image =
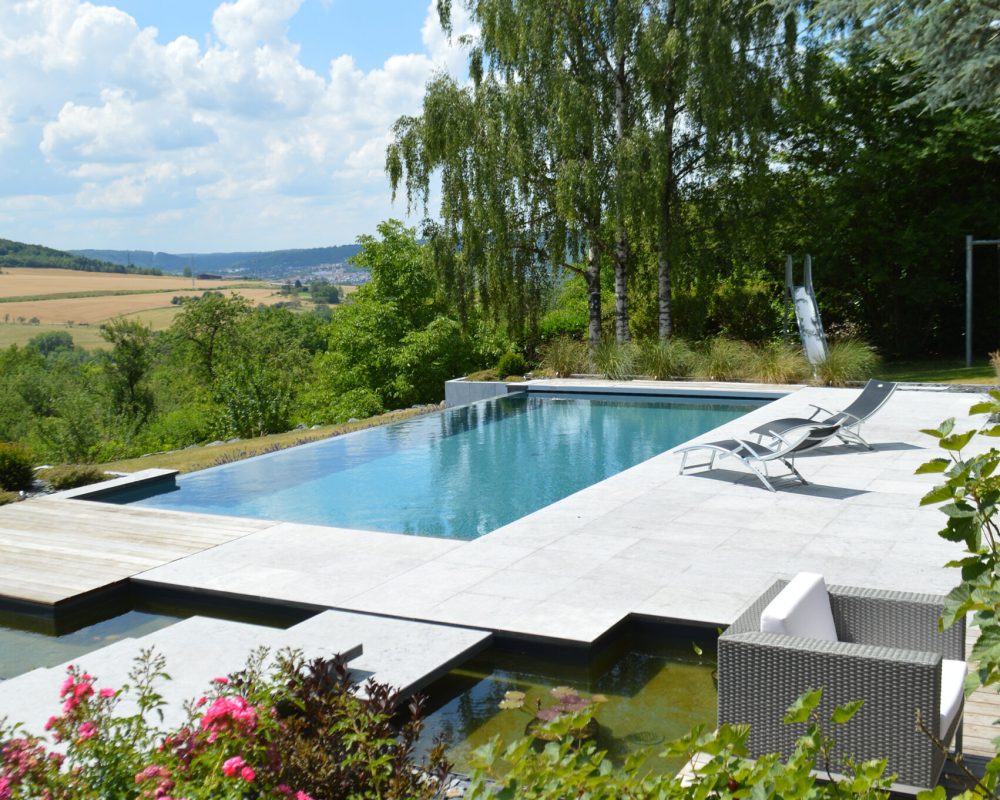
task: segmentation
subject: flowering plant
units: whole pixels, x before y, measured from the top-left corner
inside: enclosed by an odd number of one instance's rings
[[[276,800],[317,800],[322,797],[391,798],[430,798],[447,768],[437,752],[431,765],[417,765],[412,758],[412,745],[420,729],[420,702],[411,705],[411,718],[399,730],[392,722],[399,696],[388,687],[369,680],[362,698],[341,659],[304,663],[296,652],[278,653],[269,672],[264,669],[269,652],[260,649],[239,674],[214,679],[210,692],[186,705],[186,721],[175,731],[162,729],[164,699],[155,689],[157,683],[168,678],[163,657],[145,650],[129,675],[129,683],[119,688],[100,687],[96,677],[73,665],[59,691],[61,710],[47,721],[44,736],[36,736],[0,720],[0,800],[81,800],[95,798],[129,798],[159,800],[241,800],[270,797]],[[317,749],[328,765],[317,769]]]

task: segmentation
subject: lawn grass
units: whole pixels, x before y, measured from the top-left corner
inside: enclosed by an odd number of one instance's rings
[[[306,443],[407,419],[439,410],[439,405],[428,405],[415,408],[393,411],[363,420],[311,429],[296,430],[267,436],[211,446],[200,446],[97,465],[103,470],[129,473],[152,468],[176,469],[183,473],[190,472]]]
[[[987,359],[975,359],[972,367],[966,367],[963,359],[930,359],[922,360],[885,362],[879,371],[879,377],[899,382],[939,383],[952,384],[976,384],[995,385],[999,382],[995,370]]]

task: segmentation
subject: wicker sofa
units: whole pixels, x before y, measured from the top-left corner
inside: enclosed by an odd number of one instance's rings
[[[776,752],[790,755],[805,726],[783,724],[783,715],[796,698],[809,689],[822,688],[821,718],[827,720],[834,707],[862,698],[866,703],[850,722],[831,731],[835,736],[834,758],[851,757],[855,759],[888,758],[888,772],[896,775],[896,788],[904,791],[934,786],[940,777],[945,756],[915,725],[918,710],[927,728],[939,739],[961,748],[962,706],[960,687],[955,695],[953,679],[945,694],[953,698],[950,729],[942,732],[942,659],[965,661],[965,629],[957,624],[941,633],[937,628],[944,598],[937,596],[838,586],[827,587],[837,642],[761,631],[761,615],[789,581],[778,581],[750,606],[718,639],[718,723],[750,723],[749,749],[753,756]]]

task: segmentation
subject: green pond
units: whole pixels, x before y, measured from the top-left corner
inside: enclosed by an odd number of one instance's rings
[[[626,652],[597,675],[587,668],[529,660],[521,656],[492,656],[476,659],[455,670],[430,689],[433,710],[427,714],[418,750],[425,754],[437,740],[445,742],[447,756],[459,773],[469,771],[472,752],[498,734],[504,744],[524,735],[532,716],[525,710],[553,704],[552,688],[565,685],[584,695],[603,694],[608,701],[597,705],[595,716],[600,726],[596,740],[616,764],[640,748],[650,753],[647,768],[660,772],[675,771],[684,764],[660,757],[664,744],[681,736],[698,724],[715,727],[717,695],[714,679],[714,665],[703,658],[633,652]],[[523,710],[501,710],[499,705],[508,690],[526,693]]]
[[[170,625],[179,620],[177,616],[133,610],[61,635],[24,629],[24,619],[0,613],[0,680],[8,679],[40,667],[52,667],[74,659],[125,638],[138,638]]]

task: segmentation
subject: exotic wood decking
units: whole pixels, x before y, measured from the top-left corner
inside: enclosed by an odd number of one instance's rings
[[[0,597],[23,602],[56,606],[125,580],[138,573],[231,541],[272,526],[273,522],[166,511],[55,497],[42,497],[0,507]]]

